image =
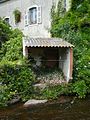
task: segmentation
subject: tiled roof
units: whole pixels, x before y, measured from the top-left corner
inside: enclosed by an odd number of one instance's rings
[[[30,47],[74,47],[74,46],[66,41],[62,40],[64,39],[58,38],[25,38],[24,40],[25,46]]]

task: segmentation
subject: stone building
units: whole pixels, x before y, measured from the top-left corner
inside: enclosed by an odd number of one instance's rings
[[[49,33],[51,22],[50,11],[51,13],[51,8],[53,4],[57,4],[58,2],[58,0],[0,0],[0,17],[1,17],[7,21],[13,28],[18,28],[23,31],[24,35],[32,37],[50,37],[50,33]],[[16,22],[15,21],[15,13],[14,15],[15,10],[16,10],[20,11],[21,15],[20,16],[20,20]],[[63,0],[67,11],[68,11],[68,10],[70,6],[70,0]]]
[[[30,52],[36,61],[36,65],[39,66],[41,66],[41,61],[43,61],[41,58],[43,55],[46,56],[47,61],[46,65],[49,67],[52,67],[56,65],[57,67],[61,68],[64,74],[65,78],[67,82],[71,79],[72,79],[73,61],[73,49],[72,51],[73,45],[61,39],[55,38],[51,38],[50,32],[51,22],[51,14],[50,16],[51,9],[53,4],[57,5],[59,0],[0,0],[0,17],[2,18],[14,28],[18,28],[23,32],[25,36],[23,39],[23,55],[28,57],[28,55]],[[67,12],[69,10],[71,2],[71,0],[63,0],[63,4]]]

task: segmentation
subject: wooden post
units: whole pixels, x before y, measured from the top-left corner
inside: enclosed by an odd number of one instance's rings
[[[70,48],[70,79],[72,79],[73,67],[73,48]]]

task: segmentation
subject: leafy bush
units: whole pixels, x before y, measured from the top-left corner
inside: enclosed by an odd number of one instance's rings
[[[56,99],[61,95],[72,95],[73,93],[72,88],[72,84],[60,84],[62,85],[51,86],[47,86],[46,88],[41,91],[41,94],[42,98],[51,99]]]
[[[0,107],[5,106],[7,106],[7,103],[6,103],[8,100],[8,90],[6,89],[8,89],[6,85],[1,85],[0,83]]]
[[[74,65],[73,78],[73,82],[78,81],[80,82],[75,83],[75,89],[73,88],[80,97],[86,97],[84,96],[88,93],[86,92],[90,93],[90,34],[89,36],[90,32],[90,1],[88,0],[79,0],[81,1],[76,0],[72,0],[72,3],[71,10],[65,13],[64,17],[62,17],[58,16],[56,22],[55,19],[55,14],[52,18],[52,20],[51,33],[53,37],[61,37],[67,41],[71,43],[75,46],[74,51]],[[81,88],[82,85],[84,88],[84,92]],[[57,11],[53,13],[56,14]],[[53,9],[55,9],[54,7]],[[83,83],[82,81],[83,79]],[[79,88],[80,86],[80,90]]]
[[[12,30],[8,24],[6,23],[0,18],[0,49],[1,49],[2,44],[9,39],[12,33]]]
[[[0,65],[0,84],[1,82],[2,86],[6,86],[4,90],[5,91],[0,94],[2,96],[3,94],[4,98],[2,97],[0,100],[0,101],[5,98],[6,99],[10,100],[10,99],[14,98],[15,95],[19,95],[20,96],[22,100],[26,100],[27,97],[31,98],[30,97],[30,96],[33,90],[32,84],[33,84],[35,77],[34,79],[34,75],[31,70],[27,65],[23,65],[9,64],[3,64],[5,65]],[[2,89],[3,91],[3,88]]]
[[[32,93],[33,89],[32,85],[34,81],[35,78],[33,73],[29,66],[26,64],[26,60],[23,58],[22,51],[22,39],[23,35],[21,31],[17,29],[13,30],[2,20],[0,20],[0,25],[1,29],[0,35],[1,39],[0,40],[3,41],[3,42],[0,49],[0,106],[7,105],[7,102],[17,96],[20,96],[21,100],[25,101],[25,100],[29,99]],[[6,37],[2,37],[4,36],[4,32]]]
[[[81,98],[85,98],[87,93],[87,88],[86,84],[84,80],[80,81],[78,81],[73,84],[73,92],[77,94],[75,95],[77,95]]]
[[[8,41],[7,41],[3,44],[1,49],[0,52],[0,59],[3,60],[13,61],[22,59],[23,55],[22,54],[22,32],[19,31],[21,30],[16,29],[14,30],[13,31],[13,32],[11,36]]]

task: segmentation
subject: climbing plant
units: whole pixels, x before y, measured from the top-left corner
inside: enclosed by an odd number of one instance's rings
[[[19,23],[21,20],[21,13],[17,8],[15,11],[14,9],[14,13],[13,11],[15,19],[15,23]]]
[[[57,10],[54,9],[56,9],[54,6],[53,9],[54,12],[51,12],[52,22],[51,29],[52,38],[53,37],[61,37],[71,43],[75,46],[74,51],[74,67],[73,78],[73,82],[79,81],[75,85],[74,93],[75,91],[79,96],[84,97],[89,91],[90,93],[90,34],[90,1],[88,0],[72,0],[72,5],[70,10],[63,15],[65,16],[61,17],[62,16],[58,15],[59,4],[57,7]],[[82,91],[79,91],[81,90],[76,88],[80,86],[81,86],[82,83],[83,85],[86,90]],[[80,82],[80,81],[84,81],[85,82]],[[56,14],[57,15],[57,16],[56,18]],[[82,92],[84,93],[79,93]],[[53,16],[52,14],[53,13]]]
[[[0,19],[0,36],[1,40],[0,42],[2,43],[0,47],[0,107],[3,106],[7,105],[9,101],[20,96],[21,100],[26,101],[24,100],[30,99],[32,91],[33,91],[33,87],[32,85],[34,81],[34,75],[32,71],[26,61],[27,60],[23,58],[22,51],[22,39],[23,35],[21,31],[17,29],[11,29],[11,27],[7,25],[4,21]]]

